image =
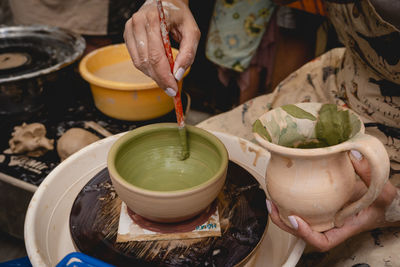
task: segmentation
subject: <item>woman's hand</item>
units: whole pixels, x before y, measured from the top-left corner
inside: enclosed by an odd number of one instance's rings
[[[165,53],[160,30],[160,22],[156,2],[155,0],[147,0],[139,10],[126,22],[124,34],[124,38],[129,52],[135,66],[144,73],[154,79],[161,88],[170,96],[175,96],[178,89],[177,82],[182,78],[185,71],[193,62],[200,37],[200,32],[198,27],[186,2],[182,0],[165,0],[162,2],[166,18],[167,27],[175,40],[180,43],[179,52],[175,60],[173,74],[171,73],[169,63]]]
[[[344,225],[339,228],[334,228],[322,233],[314,231],[309,226],[304,220],[297,216],[289,216],[289,220],[292,224],[292,228],[286,225],[280,218],[277,208],[272,202],[267,200],[267,207],[270,213],[271,220],[282,229],[301,238],[319,251],[326,251],[336,246],[350,237],[364,231],[371,230],[380,227],[395,226],[400,225],[400,222],[387,222],[385,219],[385,210],[392,202],[396,196],[398,190],[389,182],[387,182],[378,198],[367,208],[357,214],[346,219]],[[350,158],[357,173],[363,181],[359,181],[356,187],[357,193],[352,201],[360,198],[365,193],[370,182],[370,171],[368,162],[361,154],[356,151],[352,151]]]

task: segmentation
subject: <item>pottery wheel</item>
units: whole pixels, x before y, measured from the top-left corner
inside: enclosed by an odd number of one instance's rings
[[[0,54],[0,78],[5,78],[13,76],[17,76],[29,73],[43,69],[53,65],[57,62],[50,54],[46,52],[42,46],[28,45],[11,44],[5,45],[0,41],[0,47],[2,51]]]
[[[256,180],[246,170],[230,161],[225,185],[217,200],[220,217],[221,230],[222,236],[181,240],[161,241],[148,241],[119,243],[115,242],[117,234],[121,202],[114,190],[106,168],[94,176],[82,189],[75,200],[70,215],[70,232],[77,250],[117,266],[233,266],[246,260],[259,243],[266,229],[268,216],[265,202],[266,196]]]
[[[22,53],[1,53],[0,56],[0,70],[2,70],[14,68],[21,66],[27,63],[30,59],[31,58],[27,55]]]

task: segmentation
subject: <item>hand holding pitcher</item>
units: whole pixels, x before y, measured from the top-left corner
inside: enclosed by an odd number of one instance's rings
[[[271,159],[267,169],[266,182],[269,198],[276,205],[280,218],[286,225],[291,226],[289,216],[296,215],[310,225],[311,229],[318,232],[323,232],[335,227],[341,227],[346,219],[371,205],[379,195],[388,179],[390,166],[388,156],[382,143],[374,137],[364,134],[364,126],[359,117],[352,111],[343,109],[331,104],[309,103],[298,103],[300,104],[282,106],[265,113],[254,125],[254,130],[257,141],[271,152]],[[351,149],[361,152],[368,162],[371,170],[371,181],[368,189],[364,195],[352,203],[356,191],[357,177],[348,153]]]

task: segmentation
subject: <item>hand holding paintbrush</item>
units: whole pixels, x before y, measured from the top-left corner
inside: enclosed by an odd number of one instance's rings
[[[174,97],[174,102],[177,121],[179,129],[180,139],[181,137],[182,150],[181,159],[183,160],[189,157],[189,152],[187,144],[187,139],[183,111],[180,93],[179,89]],[[168,33],[165,18],[165,16],[161,0],[156,0],[157,6],[160,22],[160,30],[166,55],[168,59],[170,65],[171,73],[174,69],[174,62]]]
[[[147,0],[137,12],[133,14],[132,18],[128,20],[125,26],[124,38],[135,67],[153,79],[169,96],[174,97],[178,89],[177,81],[181,80],[185,72],[193,62],[200,37],[200,31],[187,5],[187,1],[179,0],[166,0],[162,2],[165,17],[165,21],[172,38],[179,43],[179,52],[175,59],[174,69],[170,69],[170,65],[167,58],[160,32],[160,23],[156,0]]]
[[[193,62],[200,36],[200,32],[194,19],[186,3],[181,0],[172,0],[164,1],[165,11],[161,1],[154,2],[153,0],[148,0],[143,5],[132,17],[126,24],[125,28],[124,37],[128,50],[133,60],[135,66],[147,75],[154,79],[161,88],[163,88],[168,95],[174,98],[175,109],[183,147],[182,159],[186,158],[187,154],[186,135],[184,125],[184,120],[180,95],[176,81],[182,78],[185,71]],[[174,39],[180,43],[179,51],[174,65],[167,27],[167,20],[169,23],[171,32]],[[168,11],[168,17],[165,16]]]

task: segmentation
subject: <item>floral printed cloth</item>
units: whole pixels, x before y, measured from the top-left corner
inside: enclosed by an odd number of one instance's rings
[[[206,55],[209,60],[220,66],[237,71],[241,72],[246,69],[249,65],[253,56],[256,52],[269,20],[275,7],[274,3],[270,0],[217,0],[215,6],[213,15],[211,20],[206,47]]]

